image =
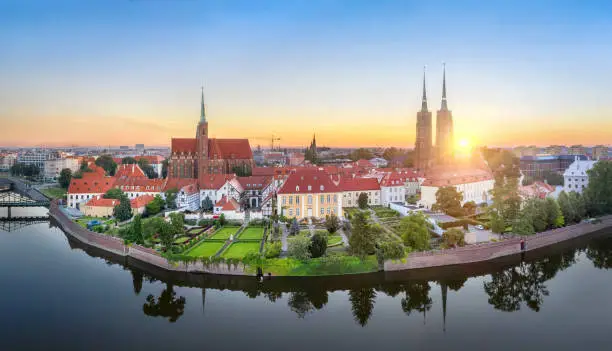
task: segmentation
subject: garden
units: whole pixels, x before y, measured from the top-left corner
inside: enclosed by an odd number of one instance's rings
[[[226,259],[242,259],[250,253],[258,253],[260,249],[260,242],[243,242],[237,241],[239,242],[234,242],[230,245],[222,252],[220,256]]]
[[[248,227],[240,233],[239,238],[239,240],[260,240],[263,238],[264,232],[264,228],[262,227]]]

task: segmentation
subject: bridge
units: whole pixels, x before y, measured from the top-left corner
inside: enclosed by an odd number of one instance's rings
[[[7,179],[5,178],[0,180],[0,207],[7,207],[8,211],[8,219],[12,218],[11,213],[11,207],[49,207],[49,200],[29,184],[17,180]]]
[[[0,218],[0,231],[13,232],[28,226],[41,223],[48,223],[50,218],[43,217],[19,218],[12,217],[14,218]]]

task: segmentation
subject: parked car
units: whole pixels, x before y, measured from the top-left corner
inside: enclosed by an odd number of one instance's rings
[[[482,225],[476,225],[475,228],[479,230],[484,230],[484,226]]]

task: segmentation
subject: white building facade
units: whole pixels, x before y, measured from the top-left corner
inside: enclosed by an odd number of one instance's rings
[[[587,171],[593,167],[597,161],[591,160],[580,160],[577,158],[565,171],[563,175],[564,177],[564,184],[563,191],[568,192],[574,191],[581,194],[588,185],[588,175]]]

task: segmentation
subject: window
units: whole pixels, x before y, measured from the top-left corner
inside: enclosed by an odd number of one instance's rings
[[[334,197],[334,203],[337,203],[337,194],[335,194]]]
[[[320,195],[320,202],[322,205],[325,201],[324,202],[325,198],[324,195]]]
[[[308,191],[312,191],[310,190],[312,189],[310,185],[308,185]]]
[[[289,205],[293,205],[293,197],[291,196],[289,196]]]
[[[328,194],[327,197],[327,202],[330,203],[331,203],[331,195]]]
[[[299,192],[299,186],[296,186],[296,192]]]
[[[320,210],[320,214],[323,215],[325,214],[324,208],[321,208]]]
[[[308,200],[307,201],[309,205],[312,204],[312,195],[308,195]]]
[[[326,211],[329,216],[330,213],[330,208],[326,208],[328,209]]]
[[[293,209],[289,209],[289,216],[293,216]]]
[[[282,204],[285,205],[286,203],[286,198],[284,195],[282,198]]]
[[[300,209],[298,208],[296,208],[296,216],[300,216]]]
[[[321,192],[322,191],[324,191],[324,187],[322,184],[320,187]]]
[[[298,204],[299,204],[299,196],[296,195],[295,198],[295,203]]]

